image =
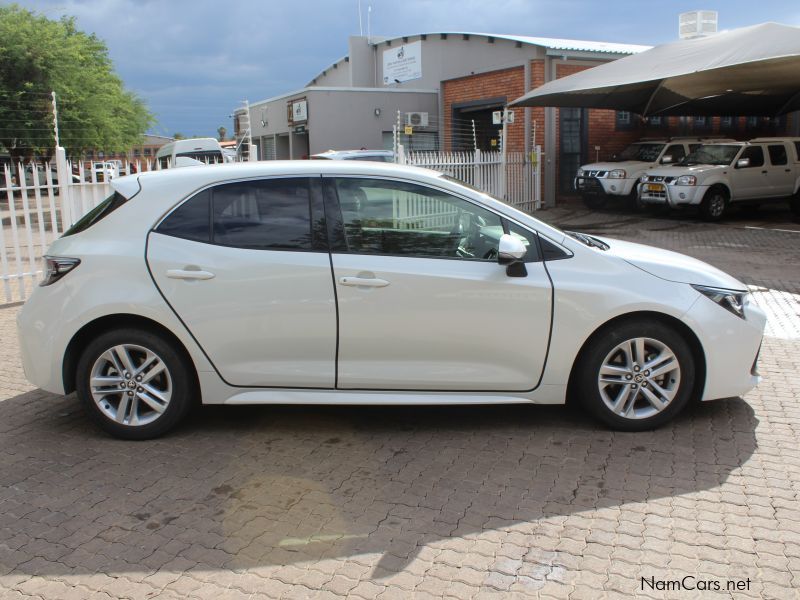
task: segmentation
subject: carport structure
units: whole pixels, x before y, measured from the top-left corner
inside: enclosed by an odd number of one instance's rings
[[[548,106],[621,110],[645,116],[676,115],[707,116],[711,115],[778,116],[800,109],[800,28],[774,23],[766,23],[723,32],[712,36],[669,43],[544,84],[511,102],[510,106]]]

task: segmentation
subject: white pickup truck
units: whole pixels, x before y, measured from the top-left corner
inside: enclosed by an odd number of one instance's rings
[[[681,161],[670,166],[650,169],[641,177],[639,189],[639,202],[643,205],[659,205],[675,208],[690,206],[699,206],[702,216],[709,220],[720,220],[732,203],[752,204],[767,200],[790,199],[794,210],[800,213],[800,138],[757,138],[747,142],[735,142],[704,144]]]
[[[591,208],[602,208],[611,197],[626,198],[635,201],[640,177],[646,170],[661,165],[679,162],[688,154],[703,143],[711,141],[698,138],[672,138],[668,139],[644,140],[631,144],[610,161],[584,165],[578,169],[574,182],[574,187],[581,195],[586,205]]]

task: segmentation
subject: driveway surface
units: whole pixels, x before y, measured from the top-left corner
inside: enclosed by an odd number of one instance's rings
[[[177,432],[160,440],[137,443],[111,440],[85,419],[75,401],[31,388],[21,373],[15,327],[16,306],[0,308],[0,596],[4,598],[383,598],[495,598],[710,597],[797,598],[800,579],[800,234],[782,210],[735,218],[721,225],[700,224],[692,216],[645,217],[614,209],[597,213],[571,208],[541,211],[537,216],[564,227],[676,249],[713,263],[747,282],[771,317],[759,364],[765,381],[747,397],[693,406],[671,425],[655,432],[628,434],[607,431],[570,407],[360,408],[274,407],[202,408]]]

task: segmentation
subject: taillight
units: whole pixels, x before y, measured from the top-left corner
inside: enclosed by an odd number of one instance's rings
[[[81,263],[80,259],[67,257],[45,256],[45,271],[43,281],[38,285],[43,286],[47,286],[59,280]]]

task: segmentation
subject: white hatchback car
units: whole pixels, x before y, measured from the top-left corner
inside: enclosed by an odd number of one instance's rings
[[[436,172],[387,164],[341,161],[270,162],[154,171],[113,180],[114,194],[80,220],[49,248],[46,276],[18,317],[24,369],[31,383],[58,394],[74,391],[102,428],[121,438],[141,439],[160,435],[175,425],[193,404],[417,404],[564,403],[569,392],[606,424],[626,431],[653,428],[671,419],[691,400],[740,396],[758,384],[756,362],[765,323],[764,313],[748,301],[747,286],[713,267],[686,256],[641,245],[564,232]]]

